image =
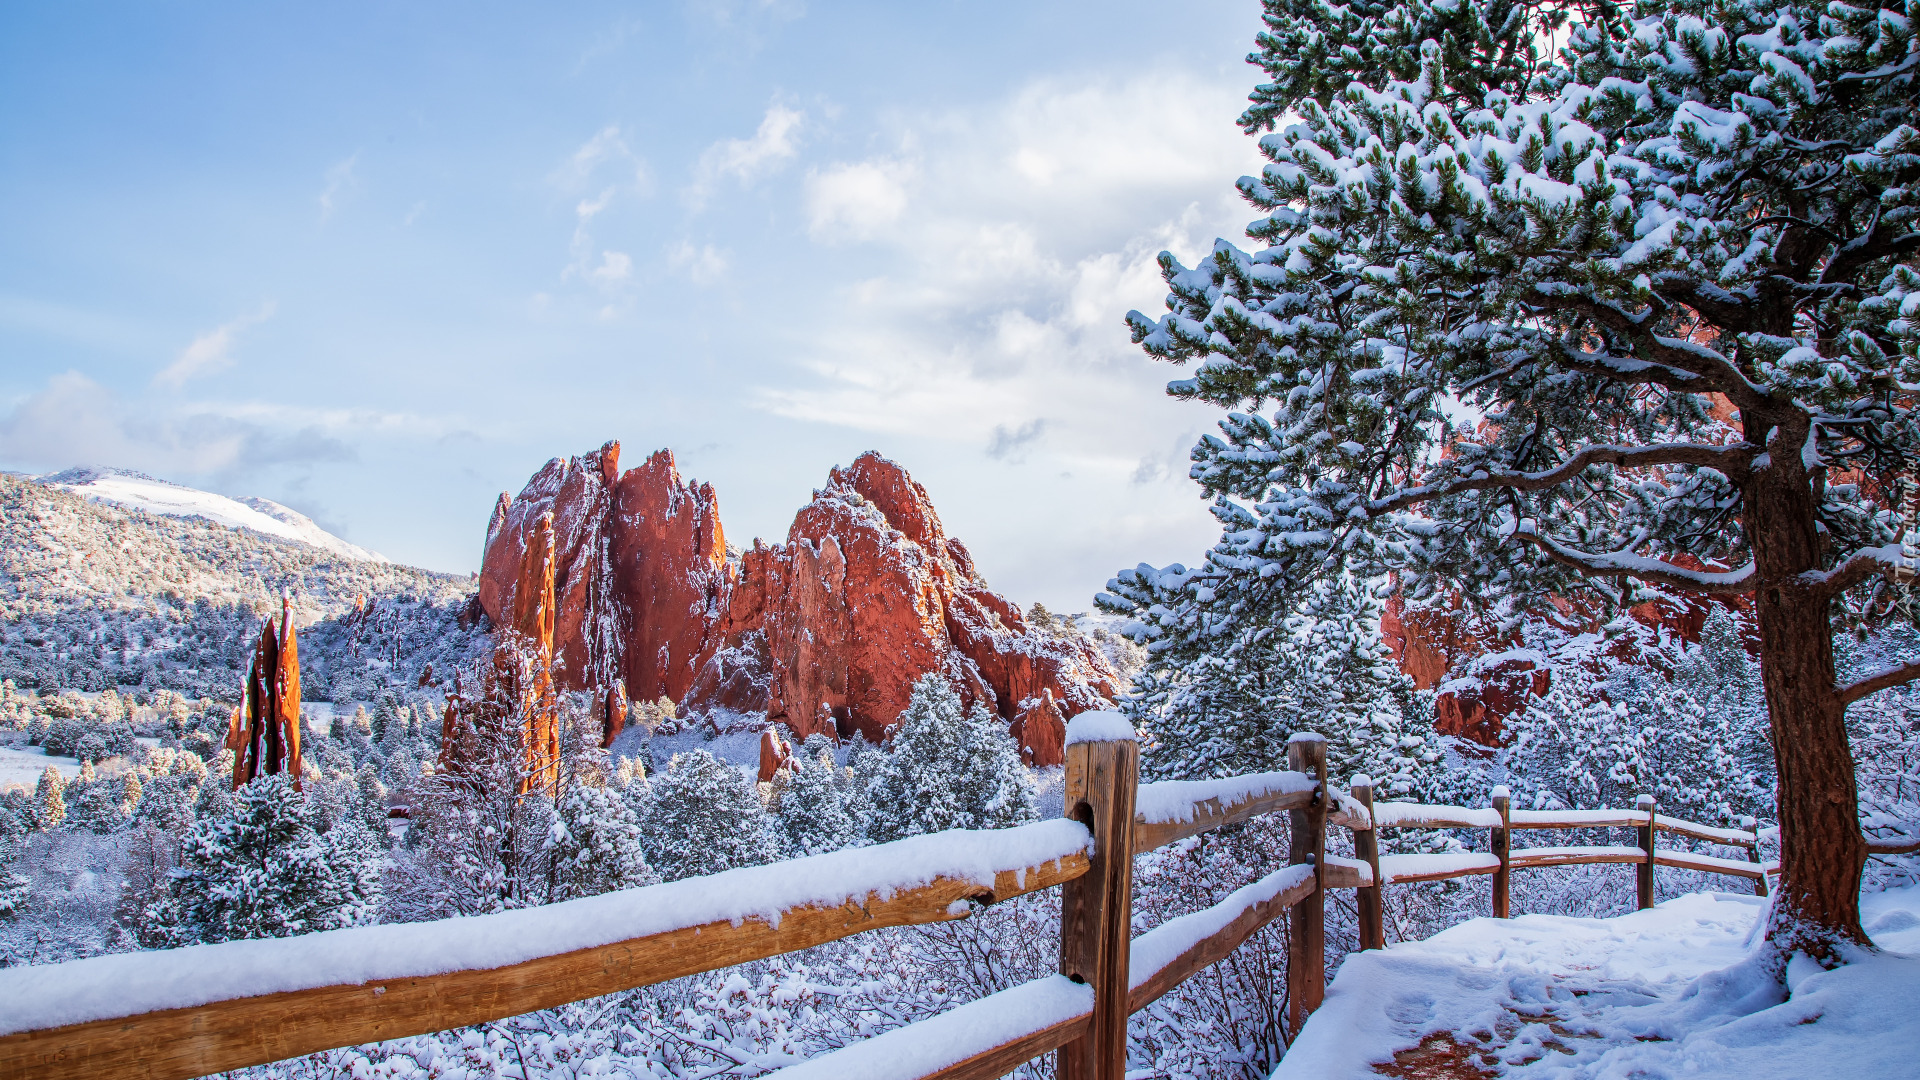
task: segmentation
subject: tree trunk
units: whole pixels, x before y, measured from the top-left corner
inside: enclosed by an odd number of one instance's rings
[[[1800,451],[1805,429],[1781,424],[1770,447],[1772,463],[1754,472],[1745,493],[1746,523],[1760,583],[1755,598],[1761,641],[1762,678],[1778,772],[1777,807],[1781,838],[1781,879],[1766,931],[1780,970],[1791,953],[1804,952],[1830,967],[1844,961],[1843,948],[1870,944],[1859,917],[1859,887],[1867,850],[1858,822],[1854,764],[1837,689],[1830,620],[1831,598],[1799,578],[1804,572],[1822,569],[1815,497]]]

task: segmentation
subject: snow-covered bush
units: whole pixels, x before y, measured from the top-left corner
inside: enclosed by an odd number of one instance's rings
[[[1001,828],[1033,820],[1038,817],[1031,782],[1005,725],[977,703],[972,711],[964,710],[959,696],[944,676],[929,673],[917,682],[908,706],[892,731],[884,758],[871,763],[873,770],[866,792],[868,803],[866,833],[875,843],[954,828],[980,829]]]
[[[838,850],[857,841],[859,821],[849,807],[849,777],[837,766],[831,742],[817,733],[806,740],[784,770],[776,777],[773,806],[774,825],[786,857],[801,857]]]
[[[774,861],[780,856],[767,813],[753,781],[742,769],[722,761],[702,747],[675,755],[667,769],[651,780],[643,831],[648,862],[668,881]]]
[[[349,816],[324,835],[316,831],[305,810],[304,799],[284,773],[258,777],[235,792],[227,814],[197,824],[185,839],[166,893],[147,908],[144,919],[171,944],[224,941],[242,938],[282,937],[368,922],[377,899],[376,880],[377,846],[359,821]]]

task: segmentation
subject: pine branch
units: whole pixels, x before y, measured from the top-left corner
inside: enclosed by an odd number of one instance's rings
[[[1920,660],[1885,669],[1873,675],[1838,688],[1836,694],[1843,706],[1881,690],[1899,686],[1920,678]]]
[[[1377,517],[1436,499],[1472,491],[1498,489],[1537,491],[1556,487],[1579,476],[1588,467],[1604,463],[1627,468],[1667,465],[1684,465],[1713,468],[1731,476],[1745,473],[1760,448],[1743,443],[1717,446],[1691,443],[1669,443],[1638,447],[1609,444],[1588,446],[1551,470],[1536,472],[1476,468],[1471,476],[1447,482],[1406,489],[1389,498],[1369,502],[1366,515]]]
[[[1817,586],[1822,594],[1830,597],[1838,594],[1875,576],[1894,576],[1904,571],[1911,572],[1900,544],[1890,544],[1858,552],[1833,570],[1824,572],[1810,571],[1799,576],[1807,584]]]
[[[1751,562],[1737,570],[1721,573],[1688,570],[1653,558],[1621,552],[1600,554],[1580,552],[1536,532],[1515,530],[1513,537],[1541,548],[1553,560],[1591,577],[1611,577],[1620,575],[1688,591],[1712,594],[1737,594],[1751,592],[1757,575]]]
[[[1586,316],[1596,324],[1630,339],[1642,362],[1697,376],[1702,385],[1683,388],[1690,392],[1715,391],[1723,394],[1744,411],[1778,411],[1779,406],[1717,350],[1682,338],[1666,337],[1653,333],[1654,311],[1642,316],[1633,315],[1615,303],[1596,300],[1572,289],[1550,292],[1537,287],[1541,307]]]

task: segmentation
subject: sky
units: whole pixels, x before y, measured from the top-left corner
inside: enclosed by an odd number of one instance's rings
[[[851,3],[738,0],[653,4],[330,3],[109,4],[72,0],[0,8],[0,468],[40,473],[86,464],[126,467],[223,494],[264,496],[301,510],[344,538],[402,562],[459,573],[476,569],[492,502],[548,461],[620,440],[627,465],[670,447],[683,476],[714,483],[729,541],[778,540],[831,467],[872,448],[907,466],[999,592],[1077,612],[1118,568],[1198,559],[1218,532],[1186,470],[1188,447],[1220,418],[1209,406],[1166,399],[1164,383],[1180,374],[1128,342],[1126,311],[1162,312],[1161,250],[1191,262],[1255,216],[1231,186],[1260,162],[1234,121],[1259,73],[1243,62],[1259,26],[1257,0]]]

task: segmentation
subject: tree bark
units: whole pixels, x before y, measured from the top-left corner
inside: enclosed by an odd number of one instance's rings
[[[1812,482],[1800,455],[1806,426],[1783,423],[1774,429],[1770,464],[1752,473],[1744,499],[1746,524],[1760,584],[1755,599],[1761,642],[1761,670],[1778,772],[1777,805],[1781,839],[1781,876],[1766,935],[1779,966],[1794,952],[1803,952],[1830,966],[1843,961],[1846,946],[1870,946],[1859,917],[1859,888],[1867,850],[1858,822],[1854,765],[1837,687],[1830,615],[1831,600],[1824,589],[1800,579],[1804,572],[1821,570],[1821,544]]]

